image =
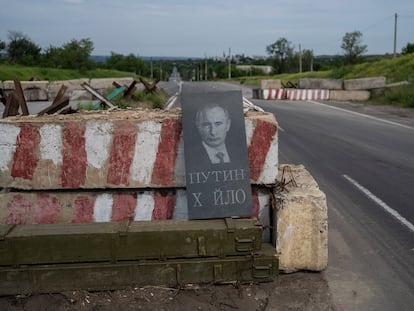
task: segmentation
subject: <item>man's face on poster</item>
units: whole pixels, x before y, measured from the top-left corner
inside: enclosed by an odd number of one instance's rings
[[[222,108],[218,106],[204,108],[199,114],[197,120],[197,126],[202,139],[207,145],[213,148],[219,147],[225,143],[226,136],[228,131],[229,131],[231,122],[228,115],[227,111]]]

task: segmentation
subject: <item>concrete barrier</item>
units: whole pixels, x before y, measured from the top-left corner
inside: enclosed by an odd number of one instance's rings
[[[369,99],[371,95],[370,91],[364,90],[347,91],[345,90],[333,90],[331,91],[330,92],[330,100],[335,101],[365,101]]]
[[[354,79],[344,80],[344,89],[352,91],[353,90],[367,90],[379,88],[384,88],[386,85],[386,78],[382,76],[380,77],[362,78],[358,79]]]
[[[282,87],[281,80],[279,79],[270,79],[266,80],[261,80],[261,86],[260,88],[264,90],[265,89],[281,89]]]
[[[329,90],[325,90],[301,89],[285,89],[286,97],[287,100],[329,100],[330,98],[330,92]]]
[[[8,192],[0,193],[0,224],[39,224],[62,223],[78,223],[124,221],[180,219],[184,220],[188,219],[187,200],[185,189],[170,189],[166,190],[142,189],[143,190],[120,191],[110,191],[106,190],[92,191],[66,192]],[[270,190],[253,188],[253,216],[263,221],[268,225]]]
[[[325,194],[320,190],[316,182],[306,169],[302,165],[281,165],[279,169],[279,178],[281,178],[283,169],[287,166],[289,167],[296,182],[297,186],[290,184],[286,186],[287,190],[280,193],[275,193],[277,205],[277,240],[276,247],[279,257],[279,268],[285,272],[291,272],[302,270],[321,271],[327,267],[328,251],[328,222],[326,198]],[[284,176],[289,183],[289,176]]]
[[[261,90],[262,92],[262,99],[273,100],[282,100],[286,98],[286,92],[284,89],[278,88],[280,89],[265,89]]]
[[[133,188],[150,187],[154,188],[185,187],[184,158],[181,125],[181,113],[177,110],[167,112],[136,110],[125,110],[110,112],[95,112],[56,116],[28,117],[12,117],[0,120],[0,187],[22,189],[74,189]],[[277,175],[278,159],[278,146],[277,123],[272,113],[248,112],[245,120],[251,183],[256,184],[274,184]]]
[[[129,86],[134,80],[133,78],[129,77],[125,78],[109,78],[91,79],[90,82],[91,87],[99,91],[100,90],[104,90],[112,88],[114,88],[113,83],[114,82],[116,82],[120,84],[120,85],[124,85]]]
[[[49,81],[22,81],[21,84],[26,101],[45,101],[49,100],[47,88],[48,88]],[[11,92],[15,89],[13,81],[3,81],[3,88],[6,93],[7,94]]]
[[[312,89],[331,90],[342,90],[343,88],[343,81],[338,79],[329,79],[309,78],[302,78],[298,80],[298,88],[301,89]]]

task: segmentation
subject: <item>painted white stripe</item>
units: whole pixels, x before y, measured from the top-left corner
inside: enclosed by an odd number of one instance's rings
[[[146,184],[150,184],[152,175],[153,168],[156,158],[161,133],[161,129],[162,125],[161,122],[150,121],[146,121],[138,124],[138,132],[136,141],[133,161],[130,169],[130,173],[131,179],[140,183]]]
[[[254,131],[255,127],[254,125],[254,121],[246,118],[245,121],[246,140],[247,147],[250,146]]]
[[[268,99],[269,94],[269,90],[268,89],[264,89],[262,90],[263,92],[263,99]]]
[[[278,132],[276,131],[275,135],[272,140],[271,144],[267,153],[265,161],[260,175],[257,181],[258,184],[271,184],[275,183],[278,171]]]
[[[85,135],[85,146],[88,164],[96,168],[100,169],[105,163],[109,157],[109,148],[113,134],[113,126],[112,122],[107,122],[89,121],[86,126]]]
[[[398,220],[398,221],[409,229],[414,232],[414,225],[389,206],[383,201],[368,190],[359,183],[347,175],[342,176],[357,188],[369,198],[381,207],[388,213]]]
[[[173,219],[177,219],[186,220],[188,219],[188,213],[187,200],[186,191],[184,190],[177,190],[176,193],[176,198],[175,207],[173,215]]]
[[[326,104],[321,103],[314,101],[307,101],[313,104],[322,106],[341,111],[360,116],[366,118],[378,121],[392,125],[398,126],[401,127],[412,130],[414,130],[414,127],[413,127],[395,122],[383,119],[368,115],[337,107]]]
[[[40,138],[41,136],[40,145],[40,158],[44,160],[52,160],[54,165],[58,165],[62,164],[62,128],[60,125],[50,124],[46,124],[39,128]]]
[[[14,125],[2,123],[0,123],[0,170],[3,171],[7,170],[12,159],[16,149],[16,145],[17,137],[20,132],[20,128]]]
[[[174,166],[174,183],[176,183],[180,185],[185,184],[185,168],[184,147],[184,143],[182,133],[181,131],[177,153],[177,157]]]
[[[137,195],[137,202],[135,210],[134,221],[146,220],[148,221],[152,220],[152,215],[154,208],[154,201],[153,192],[149,191],[145,191],[144,193],[141,193]]]
[[[113,199],[112,195],[108,193],[104,193],[106,194],[101,194],[97,196],[94,205],[94,218],[95,222],[110,222],[111,220],[112,213]]]

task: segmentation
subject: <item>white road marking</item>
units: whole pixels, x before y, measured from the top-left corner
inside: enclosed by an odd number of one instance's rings
[[[283,132],[285,132],[285,130],[279,125],[278,124],[278,129]]]
[[[309,100],[308,102],[314,104],[324,106],[329,108],[334,109],[341,111],[347,112],[348,113],[357,115],[363,117],[374,120],[393,125],[401,127],[408,129],[414,130],[414,127],[413,127],[395,122],[383,119],[368,115],[360,113],[345,109],[329,105],[321,103],[314,101]]]
[[[413,233],[414,231],[414,225],[389,206],[383,201],[368,190],[359,183],[347,175],[341,175],[369,198],[381,207],[388,213],[392,215],[395,218],[402,224],[412,231]]]

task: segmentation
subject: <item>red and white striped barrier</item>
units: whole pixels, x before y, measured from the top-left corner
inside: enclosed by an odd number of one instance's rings
[[[329,90],[313,89],[285,89],[286,95],[286,99],[289,100],[329,100]]]
[[[145,191],[117,191],[109,192],[105,191],[87,192],[56,192],[52,193],[36,192],[11,192],[0,194],[0,224],[42,224],[65,223],[76,223],[134,221],[149,220],[188,219],[187,199],[185,190],[147,190]],[[253,217],[258,218],[263,225],[269,225],[269,213],[270,191],[266,189],[260,190],[254,189],[252,193],[253,207]]]
[[[272,100],[281,100],[285,99],[286,95],[286,93],[284,89],[262,89],[262,93],[263,99]]]
[[[22,189],[71,189],[136,188],[185,187],[184,157],[181,120],[178,112],[164,112],[150,113],[146,111],[122,111],[106,113],[93,113],[85,115],[49,116],[38,118],[25,117],[4,119],[0,121],[0,187]],[[278,169],[278,147],[277,124],[272,113],[247,112],[245,120],[251,183],[256,184],[274,184]]]

